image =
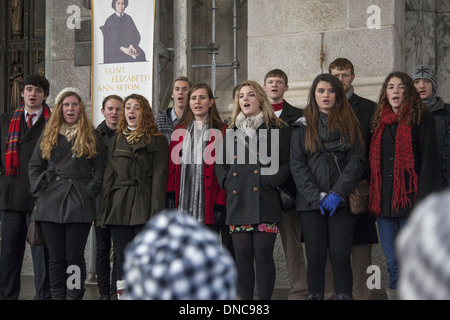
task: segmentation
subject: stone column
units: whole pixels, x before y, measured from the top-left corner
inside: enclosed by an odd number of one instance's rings
[[[174,74],[174,78],[181,76],[186,76],[190,77],[191,71],[191,48],[192,44],[191,37],[191,23],[192,9],[191,0],[174,0],[174,68],[173,66]]]

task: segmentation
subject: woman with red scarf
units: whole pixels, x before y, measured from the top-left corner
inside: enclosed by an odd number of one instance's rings
[[[395,251],[395,239],[400,229],[406,222],[415,204],[433,191],[437,191],[441,185],[440,160],[437,156],[438,152],[436,139],[435,122],[432,115],[427,111],[420,98],[410,77],[402,72],[394,72],[387,77],[381,90],[378,104],[373,118],[372,127],[373,134],[370,149],[370,167],[371,171],[369,208],[372,214],[376,214],[381,243],[387,262],[387,266],[390,279],[390,292],[395,292],[397,286],[398,266]]]

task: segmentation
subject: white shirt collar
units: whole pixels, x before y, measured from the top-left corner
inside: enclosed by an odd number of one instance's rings
[[[173,122],[178,119],[177,115],[175,113],[175,108],[173,107],[171,111],[171,116],[172,122]]]

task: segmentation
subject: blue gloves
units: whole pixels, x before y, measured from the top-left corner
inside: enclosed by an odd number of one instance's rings
[[[324,209],[330,212],[330,216],[332,216],[336,210],[339,204],[342,200],[338,195],[333,192],[329,192],[327,195],[322,198],[319,204],[319,208],[323,216],[324,215],[325,215]]]

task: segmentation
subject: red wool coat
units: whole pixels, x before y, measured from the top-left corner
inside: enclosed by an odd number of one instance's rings
[[[214,214],[213,209],[215,204],[225,206],[226,204],[226,191],[220,187],[215,173],[215,149],[220,147],[218,141],[218,137],[214,137],[210,131],[206,153],[206,161],[203,157],[204,175],[205,212],[205,224],[214,224]],[[169,172],[166,192],[175,192],[175,204],[178,208],[181,174],[181,152],[182,143],[187,131],[180,127],[176,127],[175,132],[172,136],[173,139],[170,144],[169,149]],[[222,137],[226,129],[225,125],[221,131],[215,130],[216,135],[219,131]]]

